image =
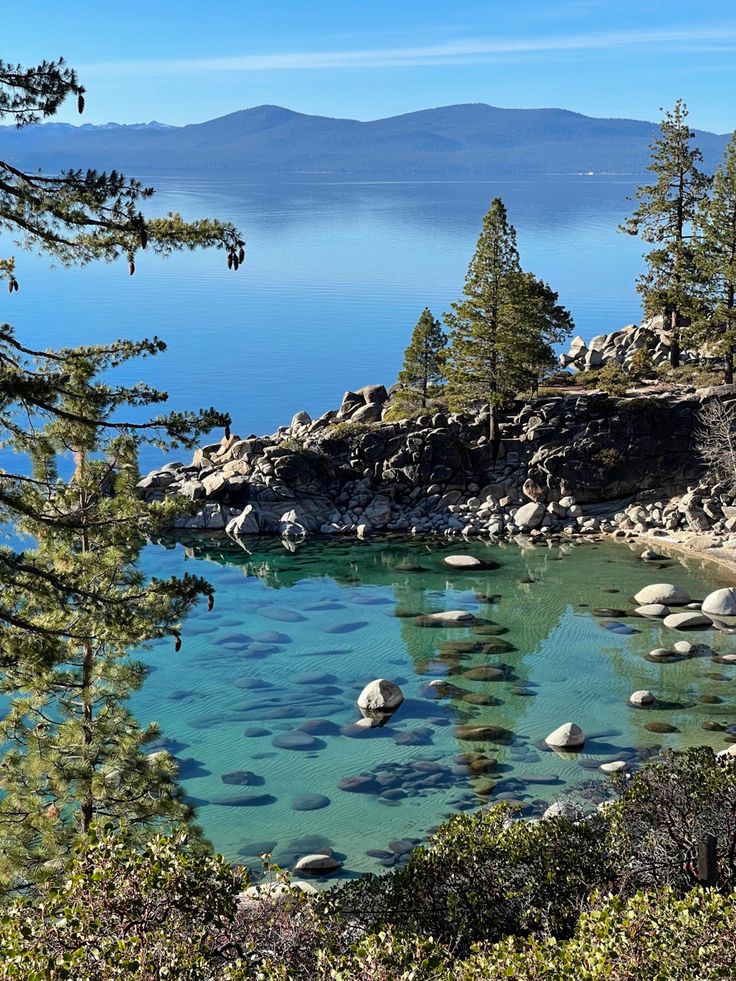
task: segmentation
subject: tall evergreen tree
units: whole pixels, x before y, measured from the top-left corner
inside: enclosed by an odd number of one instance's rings
[[[664,314],[671,334],[671,363],[673,367],[679,366],[681,333],[688,321],[694,280],[696,276],[692,227],[697,213],[707,196],[710,180],[700,169],[702,153],[690,144],[695,135],[687,122],[688,110],[683,101],[678,99],[673,110],[666,113],[660,125],[660,134],[653,140],[651,162],[648,168],[657,178],[653,184],[640,186],[635,194],[639,204],[634,213],[620,228],[628,234],[640,236],[654,247],[646,253],[647,270],[639,279],[637,288],[643,298],[645,311],[650,315]]]
[[[733,384],[736,346],[736,133],[734,133],[727,147],[722,165],[715,172],[711,197],[701,201],[695,220],[697,235],[695,246],[695,260],[697,271],[696,313],[693,319],[692,332],[694,343],[723,357],[725,362],[724,380],[728,384]]]
[[[413,331],[409,346],[405,350],[403,366],[398,378],[400,385],[410,390],[421,392],[421,405],[426,407],[428,395],[432,389],[443,382],[446,357],[447,337],[439,321],[434,318],[429,309],[425,307]]]
[[[211,586],[198,577],[147,581],[136,566],[141,545],[170,523],[178,502],[144,503],[137,494],[137,450],[142,443],[191,446],[203,431],[226,420],[219,413],[173,414],[134,424],[118,418],[124,407],[152,405],[162,401],[162,393],[142,386],[116,387],[99,380],[100,374],[137,356],[156,353],[162,346],[155,341],[76,349],[34,356],[15,367],[19,373],[62,373],[64,392],[50,412],[36,412],[32,441],[23,430],[6,441],[14,449],[32,451],[35,476],[1,485],[5,504],[15,513],[15,529],[30,545],[22,552],[0,550],[5,628],[0,629],[0,692],[10,699],[10,710],[0,725],[0,741],[6,745],[0,764],[0,885],[15,889],[54,874],[56,864],[96,819],[150,829],[151,824],[187,819],[190,812],[175,781],[176,765],[169,753],[146,751],[158,732],[155,725],[142,730],[124,702],[142,684],[147,669],[129,653],[167,636],[178,650],[180,621],[202,596],[212,596]],[[65,481],[54,476],[66,457],[73,460],[73,474]]]
[[[495,461],[500,437],[497,410],[533,381],[542,367],[553,359],[552,344],[561,339],[573,327],[569,313],[557,303],[557,295],[548,286],[522,270],[513,226],[509,224],[505,207],[500,199],[496,197],[485,217],[481,233],[465,279],[464,298],[451,306],[453,311],[444,317],[451,330],[447,378],[447,390],[451,405],[462,407],[479,403],[490,403],[489,437]]]
[[[129,653],[167,635],[178,650],[181,618],[212,588],[198,577],[146,580],[136,566],[140,546],[172,519],[172,503],[146,504],[135,493],[137,448],[144,442],[191,446],[207,429],[230,422],[218,412],[172,413],[141,422],[120,418],[125,409],[161,404],[166,395],[144,385],[118,387],[101,378],[131,358],[156,354],[165,348],[158,339],[56,351],[35,351],[22,344],[8,324],[0,325],[0,446],[15,452],[20,460],[15,472],[0,471],[0,520],[21,535],[21,547],[0,546],[0,690],[12,702],[0,730],[0,885],[18,888],[54,874],[60,855],[101,816],[138,826],[186,817],[189,812],[174,781],[175,763],[169,755],[146,752],[156,727],[143,731],[125,706],[126,696],[141,684],[146,671]],[[133,273],[137,253],[148,246],[160,254],[203,245],[225,249],[229,267],[236,269],[244,257],[242,238],[232,225],[207,219],[189,224],[173,213],[163,218],[143,217],[139,206],[153,191],[116,173],[68,171],[54,177],[26,173],[0,160],[0,228],[22,236],[21,244],[68,265],[126,257]],[[84,90],[73,72],[58,60],[27,69],[0,62],[0,115],[25,126],[52,115],[68,95],[76,95],[82,110]],[[19,288],[14,258],[0,259],[0,274],[13,294]],[[56,474],[64,468],[73,475],[63,481]]]

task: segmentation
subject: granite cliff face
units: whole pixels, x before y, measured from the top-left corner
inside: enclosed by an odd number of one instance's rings
[[[704,393],[691,390],[644,396],[613,397],[600,392],[543,397],[514,405],[502,421],[502,441],[494,464],[488,438],[488,408],[474,415],[438,414],[390,422],[382,420],[392,402],[384,386],[371,386],[345,394],[341,407],[313,420],[305,413],[296,414],[290,425],[269,436],[241,438],[234,435],[197,450],[191,463],[171,463],[140,480],[139,491],[150,500],[177,493],[189,507],[176,524],[185,529],[225,530],[235,537],[271,532],[293,538],[309,534],[367,534],[393,531],[418,534],[478,534],[502,537],[526,531],[538,535],[613,530],[616,524],[607,516],[637,498],[672,497],[698,482],[703,468],[693,447]]]

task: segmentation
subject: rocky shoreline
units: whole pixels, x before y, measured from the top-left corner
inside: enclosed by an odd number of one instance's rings
[[[552,537],[610,533],[623,538],[657,535],[708,534],[716,547],[736,548],[736,500],[723,485],[708,485],[695,447],[702,405],[713,397],[736,398],[732,385],[703,389],[681,386],[662,391],[637,390],[622,397],[598,391],[561,391],[512,405],[501,419],[501,439],[495,462],[488,438],[488,406],[473,414],[434,413],[390,421],[396,410],[393,395],[382,386],[371,386],[345,394],[340,407],[314,419],[302,411],[274,434],[242,438],[234,434],[196,450],[190,463],[172,462],[148,474],[138,483],[139,493],[151,502],[176,494],[184,504],[173,530],[224,532],[238,540],[253,534],[276,534],[289,543],[314,534],[366,536],[385,533],[506,539],[521,535],[544,541]]]

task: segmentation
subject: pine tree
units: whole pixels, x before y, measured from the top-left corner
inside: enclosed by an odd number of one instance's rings
[[[441,384],[444,378],[444,369],[446,358],[447,337],[441,326],[440,322],[433,317],[429,309],[425,307],[413,331],[409,346],[405,350],[403,367],[398,377],[401,386],[412,391],[419,391],[421,395],[421,406],[426,407],[428,395],[432,389]]]
[[[155,725],[143,731],[125,706],[126,697],[142,683],[146,670],[130,653],[167,636],[178,651],[181,620],[204,595],[212,602],[211,586],[198,577],[147,580],[136,565],[141,545],[170,523],[177,502],[146,504],[136,494],[138,448],[144,443],[191,446],[211,427],[230,424],[228,417],[214,411],[163,414],[142,423],[121,417],[126,410],[161,404],[167,396],[142,384],[122,388],[108,381],[111,370],[133,358],[158,354],[166,347],[157,338],[56,351],[35,351],[22,344],[8,324],[0,325],[0,447],[14,451],[20,460],[15,472],[0,471],[0,521],[14,528],[23,546],[0,546],[0,689],[11,705],[0,726],[0,885],[17,889],[53,876],[70,847],[99,818],[140,828],[187,818],[190,813],[175,782],[176,762],[167,754],[146,751],[157,732]],[[244,257],[242,239],[234,226],[209,219],[186,224],[178,215],[144,219],[138,205],[153,192],[117,173],[68,171],[56,177],[25,173],[0,161],[0,228],[24,235],[23,244],[68,265],[126,257],[133,273],[137,253],[148,246],[160,254],[204,245],[225,249],[229,266],[236,269]],[[61,60],[26,69],[0,62],[0,114],[26,126],[53,114],[68,95],[77,95],[82,110],[84,89]],[[0,273],[13,293],[19,289],[14,258],[0,260]]]
[[[648,168],[656,177],[655,183],[638,187],[636,197],[640,203],[632,216],[619,227],[628,234],[639,235],[654,246],[646,255],[647,270],[639,279],[637,288],[643,298],[645,311],[650,315],[664,314],[669,323],[671,338],[671,365],[679,366],[681,333],[687,325],[695,275],[692,225],[699,209],[707,196],[710,180],[699,168],[702,158],[700,150],[690,145],[694,135],[687,121],[688,111],[683,101],[678,99],[673,110],[666,113],[660,125],[660,133],[651,146],[652,158]]]
[[[145,678],[146,668],[129,653],[168,635],[175,649],[180,648],[180,621],[202,596],[212,596],[211,586],[198,577],[147,581],[136,566],[142,544],[168,526],[180,502],[143,503],[136,492],[138,447],[143,443],[191,446],[205,430],[226,420],[212,410],[197,414],[173,414],[134,424],[119,419],[125,407],[153,405],[163,400],[160,392],[141,386],[116,388],[98,377],[134,357],[160,351],[159,341],[76,349],[26,358],[14,368],[19,375],[57,373],[63,377],[63,393],[49,412],[36,412],[33,436],[22,431],[6,440],[13,449],[32,452],[36,476],[1,484],[4,505],[15,518],[15,531],[31,544],[24,552],[1,550],[3,628],[0,632],[0,691],[10,699],[10,710],[0,725],[0,740],[6,747],[0,763],[0,885],[15,889],[51,876],[78,836],[88,833],[94,819],[141,828],[188,819],[190,812],[175,781],[176,763],[168,753],[146,751],[158,732],[154,725],[143,731],[124,704]],[[54,476],[71,458],[74,472],[66,481]]]
[[[137,253],[148,247],[157,254],[168,255],[175,251],[200,247],[213,247],[226,251],[228,267],[236,269],[244,259],[244,241],[231,224],[209,219],[186,222],[176,212],[160,217],[144,218],[139,206],[154,194],[154,190],[113,170],[109,174],[92,170],[69,170],[54,176],[25,172],[0,159],[0,228],[23,236],[23,247],[39,250],[61,264],[83,265],[99,259],[109,261],[124,257],[128,260],[130,274],[134,272]],[[84,110],[84,88],[73,71],[61,59],[29,68],[0,61],[0,120],[11,118],[20,127],[34,124],[53,115],[68,96],[77,96],[79,112]],[[19,288],[13,256],[0,259],[0,279],[6,279],[11,292]]]
[[[722,165],[718,168],[714,177],[711,197],[701,201],[695,220],[697,235],[695,246],[695,262],[697,270],[697,304],[691,333],[697,346],[722,356],[725,362],[724,380],[728,384],[733,384],[736,343],[736,132],[727,146]]]
[[[496,197],[484,219],[483,228],[466,276],[463,299],[452,305],[452,312],[444,317],[451,330],[447,379],[447,391],[451,405],[460,408],[487,402],[490,407],[489,435],[495,461],[499,441],[498,410],[521,390],[533,383],[544,366],[553,362],[552,344],[562,339],[573,328],[569,312],[557,304],[557,295],[545,284],[522,270],[513,226],[508,223],[506,209],[501,200]]]

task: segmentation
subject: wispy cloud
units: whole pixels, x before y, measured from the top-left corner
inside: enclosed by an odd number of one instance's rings
[[[731,51],[736,47],[736,26],[730,24],[679,28],[570,34],[544,37],[493,38],[480,40],[458,41],[423,46],[311,51],[287,51],[220,57],[203,57],[180,59],[110,61],[77,66],[86,73],[125,75],[131,73],[174,74],[189,72],[213,73],[224,72],[279,71],[404,67],[438,64],[470,63],[519,56],[559,52],[613,50],[653,46],[704,51]]]

